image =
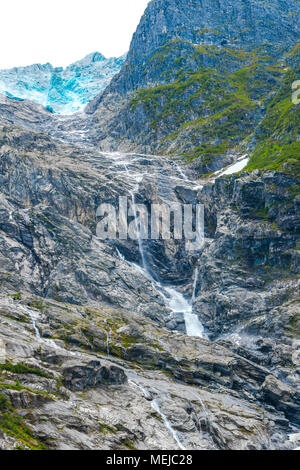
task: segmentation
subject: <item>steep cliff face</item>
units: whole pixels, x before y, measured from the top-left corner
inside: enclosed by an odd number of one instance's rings
[[[300,420],[299,367],[298,253],[299,199],[296,194],[297,179],[276,173],[221,177],[201,188],[176,163],[163,158],[132,154],[105,154],[86,146],[83,138],[80,146],[21,128],[6,125],[1,127],[0,168],[1,193],[0,200],[0,449],[229,449],[290,449],[296,447]],[[172,201],[205,204],[207,241],[201,250],[188,255],[181,244],[170,241],[145,241],[142,248],[137,242],[113,240],[101,241],[96,238],[96,209],[101,202],[117,204],[118,195],[128,195],[131,207],[133,193],[137,203]],[[200,318],[210,339],[186,336],[185,309],[171,307],[174,288],[183,300],[181,304]]]
[[[214,2],[194,1],[183,2],[170,0],[166,2],[151,1],[133,38],[127,59],[120,73],[114,79],[105,92],[89,104],[86,110],[99,120],[102,133],[94,138],[102,148],[133,150],[179,156],[186,161],[192,161],[199,173],[206,174],[224,166],[241,153],[252,152],[254,146],[248,145],[253,133],[264,118],[271,96],[279,90],[283,80],[289,93],[285,95],[291,103],[291,77],[300,74],[285,53],[291,51],[299,39],[300,10],[299,2],[227,1]]]
[[[272,95],[266,106],[266,110],[265,117],[255,131],[253,135],[251,143],[252,151],[252,156],[248,166],[249,171],[256,168],[275,169],[280,169],[291,174],[299,174],[300,170],[300,106],[291,99],[292,85],[300,80],[300,43],[297,43],[289,54],[286,55],[287,66],[278,91]]]
[[[149,4],[134,35],[126,62],[119,76],[114,80],[112,87],[123,93],[136,88],[141,88],[150,83],[163,82],[165,79],[156,67],[149,67],[154,54],[159,54],[159,50],[171,42],[184,41],[190,44],[199,46],[204,45],[226,47],[251,51],[258,49],[263,54],[280,55],[291,48],[300,36],[299,16],[300,12],[299,2],[295,0],[290,1],[273,0],[269,2],[252,0],[212,0],[152,0]],[[163,69],[166,76],[171,71]]]
[[[126,65],[105,92],[87,108],[87,113],[63,118],[33,103],[0,96],[0,449],[292,449],[300,445],[299,206],[299,106],[291,102],[291,82],[299,78],[299,46],[292,46],[299,36],[299,1],[151,1],[135,35]],[[137,226],[135,205],[170,202],[205,205],[205,243],[198,251],[188,252],[182,240],[101,240],[96,237],[97,209],[101,203],[118,205],[119,196],[127,196],[132,221]],[[230,163],[246,151],[250,151],[247,172],[206,174]],[[102,153],[99,147],[112,149],[133,148],[171,153],[182,159],[134,153]],[[198,325],[197,334],[189,330],[191,320]],[[182,160],[194,163],[183,167]]]
[[[226,340],[249,358],[272,367],[276,367],[280,374],[293,382],[290,366],[297,347],[297,342],[299,315],[299,267],[300,263],[298,246],[299,234],[299,179],[274,172],[261,173],[257,171],[250,175],[225,177],[216,181],[214,185],[208,185],[203,188],[200,196],[206,207],[207,214],[211,220],[217,219],[217,226],[214,235],[207,243],[198,262],[198,282],[195,308],[204,323],[219,340]]]

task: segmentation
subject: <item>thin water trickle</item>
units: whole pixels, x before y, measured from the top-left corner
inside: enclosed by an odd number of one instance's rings
[[[186,450],[179,438],[177,433],[173,428],[168,419],[161,410],[160,406],[159,405],[159,399],[155,399],[151,401],[151,406],[155,412],[157,412],[162,419],[165,426],[168,431],[172,436],[178,445],[181,450]],[[141,390],[142,393],[144,398],[150,401],[152,397],[150,393],[139,383],[134,382],[133,380],[129,379],[128,383],[132,386],[137,388]]]
[[[110,336],[111,330],[110,328],[107,332],[106,343],[107,356],[110,356]]]
[[[135,193],[133,192],[131,193],[132,201],[132,205],[136,228],[138,244],[139,246],[139,250],[141,257],[142,263],[142,267],[147,270],[146,265],[146,261],[144,252],[143,243],[141,236],[140,224],[138,222],[137,211],[135,199]]]
[[[122,261],[126,261],[125,256],[121,254],[119,250],[118,249],[117,247],[116,250],[116,251],[119,257]]]
[[[141,390],[142,393],[144,398],[148,399],[147,400],[151,399],[151,395],[141,384],[137,383],[130,379],[128,380],[129,384],[134,386]]]
[[[19,309],[29,316],[30,319],[35,333],[36,338],[41,338],[39,330],[36,324],[36,323],[39,318],[39,313],[33,311],[29,309],[24,306],[19,304],[18,307]]]
[[[196,267],[195,271],[193,287],[192,304],[195,302],[197,286],[198,281],[199,271],[198,267]]]
[[[33,314],[30,314],[30,316],[32,323],[35,333],[35,336],[38,338],[40,338],[40,335],[39,330],[36,325],[36,322],[38,318],[38,316],[34,316]]]
[[[203,400],[202,399],[199,394],[195,393],[194,395],[196,399],[200,402],[202,409],[204,413],[204,417],[207,430],[209,426],[208,412]]]

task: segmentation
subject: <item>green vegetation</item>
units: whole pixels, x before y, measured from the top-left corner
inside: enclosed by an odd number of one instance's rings
[[[0,393],[0,412],[12,410],[12,408],[10,400],[2,393]]]
[[[26,365],[22,364],[16,364],[6,363],[4,364],[0,364],[0,371],[7,371],[16,374],[33,374],[39,376],[39,377],[50,378],[50,376],[44,372],[39,369],[35,368],[32,368]]]
[[[19,300],[21,298],[21,294],[19,291],[18,293],[8,295],[10,296],[8,297],[14,298],[12,299]]]
[[[300,337],[300,319],[299,315],[294,315],[296,316],[291,317],[289,322],[290,326],[291,332],[298,337]]]
[[[241,49],[203,45],[196,46],[186,41],[178,39],[165,44],[152,56],[150,68],[151,75],[157,73],[157,80],[165,84],[139,90],[129,104],[128,112],[133,113],[138,109],[147,124],[148,131],[158,142],[160,152],[183,156],[187,163],[200,156],[202,164],[208,164],[218,157],[235,150],[239,150],[251,142],[255,144],[246,170],[277,170],[292,174],[299,174],[300,142],[299,138],[300,116],[300,105],[296,105],[291,101],[293,81],[300,79],[299,59],[300,42],[285,56],[286,64],[282,61],[277,64],[275,60],[266,55],[264,48],[248,51]],[[198,30],[198,34],[219,34],[219,31]],[[144,135],[145,126],[140,128]],[[209,167],[204,173],[210,172]],[[144,70],[145,75],[150,71]]]
[[[283,73],[282,67],[275,66],[270,58],[257,53],[205,45],[196,46],[177,40],[169,43],[160,49],[152,58],[157,67],[163,65],[168,70],[172,69],[172,77],[166,77],[167,84],[140,90],[131,101],[129,107],[130,112],[135,111],[138,107],[142,109],[153,133],[164,133],[161,142],[161,150],[169,153],[169,147],[172,146],[172,153],[183,155],[187,161],[200,157],[203,163],[208,163],[214,158],[238,147],[245,139],[251,135],[261,119],[261,107],[268,95],[279,83]],[[192,62],[194,66],[188,66],[188,58]]]
[[[34,300],[31,300],[29,304],[29,306],[38,310],[42,311],[43,309],[43,305]]]
[[[0,430],[9,436],[14,437],[21,445],[16,446],[19,450],[21,449],[28,448],[32,450],[44,450],[47,448],[34,437],[31,430],[25,424],[22,418],[16,414],[10,401],[3,393],[0,393]]]
[[[293,142],[289,144],[284,144],[280,145],[271,141],[267,141],[255,151],[246,169],[246,170],[251,171],[255,169],[273,170],[282,171],[296,175],[296,174],[300,175],[300,142]]]
[[[131,450],[137,450],[137,448],[135,446],[133,442],[128,439],[122,444],[128,449]]]
[[[20,442],[25,446],[31,450],[46,450],[46,447],[34,437],[31,431],[24,423],[23,419],[15,413],[5,412],[0,415],[0,429],[6,434],[16,439]]]
[[[115,434],[116,432],[115,428],[104,423],[99,422],[100,429],[102,433],[106,435],[107,434]]]
[[[246,170],[262,169],[267,170],[279,170],[296,175],[300,175],[300,142],[299,138],[300,120],[300,105],[295,105],[292,101],[292,83],[300,78],[300,69],[299,65],[300,53],[300,43],[298,43],[287,57],[290,66],[286,72],[280,88],[268,104],[265,117],[256,134],[257,144]]]

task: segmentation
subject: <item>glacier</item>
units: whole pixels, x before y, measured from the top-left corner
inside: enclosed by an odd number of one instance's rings
[[[0,70],[0,93],[5,95],[12,99],[33,101],[41,104],[53,113],[66,115],[81,111],[89,101],[106,88],[113,76],[119,72],[126,58],[126,54],[118,58],[106,58],[97,51],[72,64],[65,68],[59,67],[53,67],[50,63],[42,64],[38,64],[22,67],[17,67],[10,69]]]

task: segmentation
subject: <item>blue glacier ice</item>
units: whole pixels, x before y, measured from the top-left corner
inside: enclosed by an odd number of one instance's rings
[[[72,64],[64,69],[55,67],[48,63],[43,65],[39,64],[23,67],[18,67],[7,70],[0,70],[0,93],[4,94],[11,98],[18,99],[24,99],[33,101],[43,105],[53,112],[59,114],[70,114],[82,110],[88,102],[92,99],[108,85],[114,75],[119,72],[125,60],[126,55],[118,58],[106,58],[98,52],[88,55],[83,59]]]

